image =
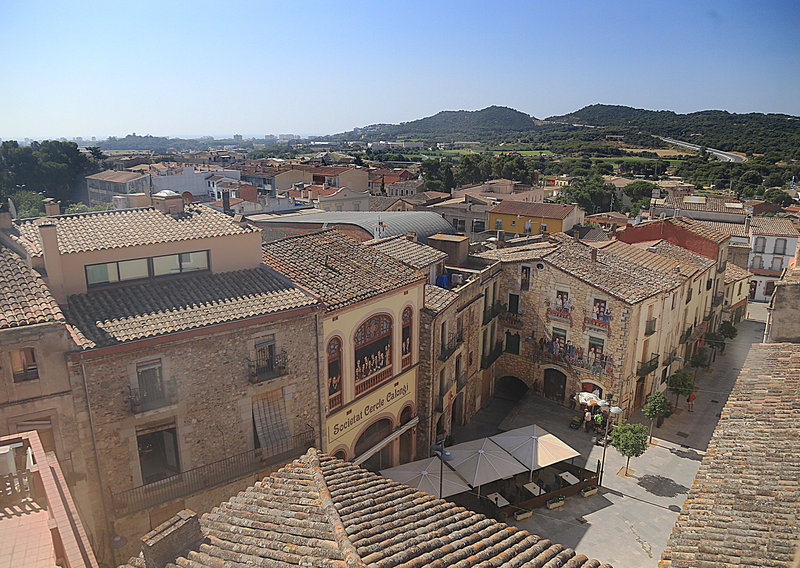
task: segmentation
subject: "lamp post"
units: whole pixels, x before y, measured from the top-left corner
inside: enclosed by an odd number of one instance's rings
[[[444,438],[437,438],[437,442],[430,447],[432,451],[436,453],[440,460],[440,469],[439,492],[438,498],[442,499],[443,487],[443,467],[444,461],[450,460],[451,454],[444,448]]]
[[[612,415],[618,415],[622,413],[622,409],[616,406],[611,406],[611,402],[613,395],[607,394],[606,400],[602,400],[597,404],[602,408],[609,407],[609,414],[606,421],[606,425],[603,443],[603,453],[600,474],[598,481],[598,486],[602,486],[607,445],[608,443],[608,433]]]

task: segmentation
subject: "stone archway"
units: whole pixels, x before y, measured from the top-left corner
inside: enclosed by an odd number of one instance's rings
[[[544,394],[545,398],[563,403],[565,401],[567,376],[562,372],[553,368],[547,368],[544,372]]]
[[[520,400],[523,395],[529,390],[529,386],[522,380],[515,376],[511,375],[505,375],[495,380],[495,397],[515,401]]]

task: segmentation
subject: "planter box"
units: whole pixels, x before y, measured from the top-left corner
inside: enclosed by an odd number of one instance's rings
[[[581,493],[583,497],[589,497],[596,494],[598,492],[598,488],[596,487],[588,487],[581,490]]]
[[[551,502],[547,502],[547,508],[552,510],[563,506],[565,502],[564,500],[560,500],[562,501]]]
[[[517,512],[515,515],[515,520],[519,521],[530,518],[532,515],[532,511],[527,510],[525,511]]]

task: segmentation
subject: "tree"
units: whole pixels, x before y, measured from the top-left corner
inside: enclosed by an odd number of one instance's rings
[[[729,321],[725,321],[720,324],[719,333],[727,339],[731,339],[735,338],[738,333],[738,331],[734,325]]]
[[[638,457],[644,454],[648,448],[648,434],[647,429],[644,425],[629,423],[625,423],[614,428],[611,437],[611,443],[621,454],[627,458],[625,469],[627,474],[631,457]]]
[[[707,348],[701,347],[690,359],[689,363],[695,370],[695,378],[696,376],[697,368],[701,367],[706,368],[710,365],[710,359]]]
[[[363,166],[364,164],[363,160],[360,154],[356,154],[354,158],[354,165],[359,166]]]
[[[725,346],[725,337],[721,333],[717,332],[708,332],[705,337],[705,343],[715,351],[719,350],[720,351],[724,352]]]
[[[17,218],[21,219],[37,217],[43,216],[45,212],[42,195],[33,191],[23,190],[14,193],[8,197],[13,201],[16,210]]]
[[[781,189],[777,188],[772,188],[765,191],[764,198],[765,200],[772,203],[777,203],[784,207],[794,204],[794,201],[790,195],[785,191]]]
[[[92,158],[98,161],[101,161],[107,158],[107,157],[98,146],[91,146],[86,148],[89,152]]]
[[[676,407],[680,396],[688,396],[693,391],[695,378],[692,374],[684,370],[679,370],[669,377],[668,384],[668,389],[671,393],[676,395]]]
[[[648,396],[646,404],[643,406],[642,410],[644,414],[650,421],[649,436],[651,444],[652,442],[652,431],[653,423],[658,417],[667,413],[669,409],[668,402],[662,392],[657,392]]]
[[[451,192],[455,187],[455,180],[452,168],[449,164],[443,164],[444,170],[443,178],[444,188],[446,192]]]
[[[652,197],[653,190],[657,188],[657,185],[643,180],[639,180],[631,183],[623,187],[623,192],[635,202],[646,198],[648,199]]]

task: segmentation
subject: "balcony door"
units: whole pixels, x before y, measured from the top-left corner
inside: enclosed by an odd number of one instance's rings
[[[144,484],[152,483],[180,473],[180,468],[176,428],[173,426],[168,428],[155,431],[138,432],[137,441],[142,480]]]

